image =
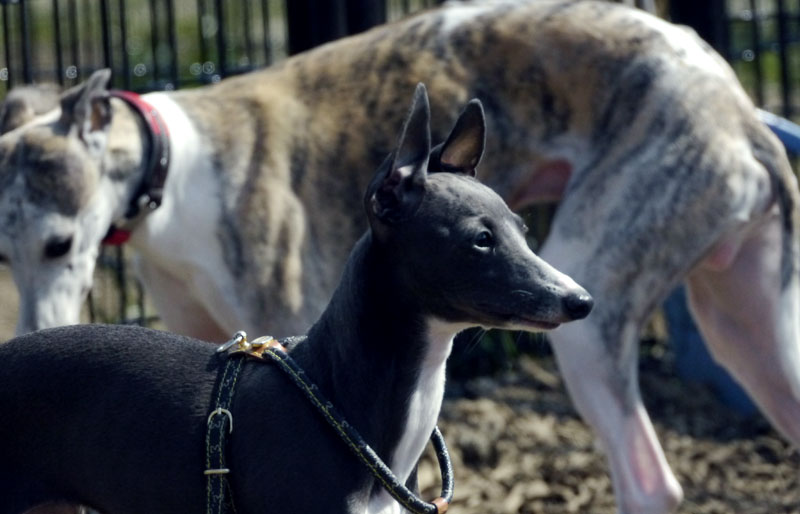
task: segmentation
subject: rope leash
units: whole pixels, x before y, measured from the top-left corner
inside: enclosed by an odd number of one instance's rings
[[[441,495],[431,502],[424,502],[398,480],[389,468],[329,401],[324,397],[316,386],[277,340],[265,335],[249,343],[244,332],[237,332],[234,338],[218,348],[217,352],[229,352],[229,358],[218,385],[230,384],[231,388],[228,394],[217,393],[217,400],[229,396],[231,401],[238,371],[229,374],[234,378],[225,380],[230,366],[238,366],[239,370],[244,359],[230,359],[239,354],[262,362],[271,361],[286,373],[342,439],[348,447],[370,471],[388,493],[406,509],[415,514],[445,514],[452,499],[454,488],[452,463],[443,437],[438,427],[434,428],[431,438],[442,476]],[[207,460],[209,514],[224,514],[224,498],[227,482],[224,477],[228,470],[224,466],[224,460],[218,459],[220,469],[211,468]],[[216,402],[209,418],[209,434],[211,430],[211,422],[215,421],[214,433],[221,434],[227,425],[232,430],[233,416]],[[220,510],[211,510],[212,499],[216,499],[212,490],[222,498],[219,504]],[[207,455],[212,450],[207,436]],[[224,445],[219,451],[224,453]]]

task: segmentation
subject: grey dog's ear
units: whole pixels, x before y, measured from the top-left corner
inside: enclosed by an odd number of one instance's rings
[[[437,146],[432,150],[428,170],[432,172],[442,172],[463,173],[474,177],[485,147],[485,136],[486,130],[485,117],[481,102],[474,98],[467,105],[459,116],[450,134],[445,142]]]
[[[8,93],[0,107],[0,134],[3,134],[26,123],[35,117],[55,109],[59,104],[60,87],[56,84],[43,83],[15,87]]]
[[[62,112],[60,122],[66,129],[75,131],[91,152],[102,152],[106,138],[106,133],[111,121],[111,110],[108,86],[111,75],[111,69],[101,69],[93,73],[87,81],[72,88],[63,93],[60,100]]]
[[[417,85],[410,110],[403,127],[396,149],[379,169],[367,190],[365,200],[367,212],[384,223],[395,223],[405,219],[415,212],[422,199],[430,151],[430,111],[427,93],[424,84]]]

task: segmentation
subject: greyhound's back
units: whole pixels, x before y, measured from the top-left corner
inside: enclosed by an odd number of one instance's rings
[[[282,301],[295,309],[293,319],[311,323],[334,288],[350,247],[364,230],[358,194],[394,142],[395,133],[381,128],[399,125],[405,110],[397,100],[418,81],[425,81],[438,114],[432,118],[432,140],[443,140],[460,105],[473,96],[485,104],[488,129],[497,136],[487,141],[481,178],[519,210],[541,199],[536,195],[525,196],[537,174],[557,158],[568,163],[556,199],[581,178],[598,191],[619,180],[634,180],[642,189],[661,190],[678,168],[695,182],[710,172],[721,180],[724,170],[712,163],[695,173],[701,163],[680,158],[716,138],[715,112],[727,112],[739,126],[753,119],[752,107],[729,66],[688,28],[678,27],[638,11],[605,2],[569,2],[545,0],[540,2],[455,3],[302,53],[264,71],[229,79],[211,88],[177,93],[175,97],[190,113],[194,109],[217,109],[220,114],[201,118],[248,127],[242,138],[262,137],[266,158],[256,166],[232,166],[224,172],[230,192],[223,194],[224,210],[232,221],[223,235],[226,248],[240,248],[239,289],[250,304],[265,308],[252,318],[273,322],[259,329],[280,333],[287,321],[269,311]],[[266,184],[280,209],[266,209],[256,187],[238,197],[236,184]]]

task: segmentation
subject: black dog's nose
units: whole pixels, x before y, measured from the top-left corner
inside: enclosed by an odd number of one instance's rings
[[[585,318],[592,310],[594,302],[592,297],[585,293],[579,293],[577,294],[570,294],[565,297],[563,301],[563,306],[566,313],[572,320],[577,320]]]

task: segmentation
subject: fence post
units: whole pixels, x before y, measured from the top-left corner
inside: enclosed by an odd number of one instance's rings
[[[288,28],[288,49],[290,55],[304,51],[324,43],[341,37],[346,34],[345,8],[344,0],[287,0],[286,5]]]
[[[670,0],[669,5],[670,18],[672,22],[690,26],[719,53],[729,60],[730,55],[728,22],[726,14],[726,0],[707,0],[700,2],[693,0]]]
[[[386,2],[373,0],[286,0],[286,9],[288,21],[288,46],[289,54],[296,54],[332,40],[362,31],[386,21]]]
[[[370,0],[347,0],[347,28],[348,34],[355,34],[386,22],[387,18],[387,12],[386,3],[382,1]]]

